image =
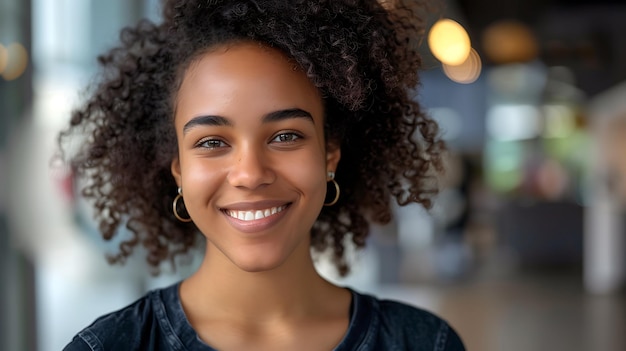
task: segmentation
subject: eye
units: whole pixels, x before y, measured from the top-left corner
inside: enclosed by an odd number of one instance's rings
[[[200,148],[211,149],[215,149],[225,147],[228,145],[225,142],[219,139],[212,139],[206,138],[208,139],[203,139],[199,141],[196,145],[196,147]]]
[[[270,142],[287,143],[294,142],[302,138],[299,134],[291,132],[287,132],[289,133],[281,133],[275,136],[273,140]]]

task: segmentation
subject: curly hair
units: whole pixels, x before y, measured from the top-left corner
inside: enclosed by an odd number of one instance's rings
[[[111,262],[123,262],[138,246],[147,249],[147,263],[158,272],[161,263],[187,252],[198,240],[198,230],[193,223],[177,221],[171,210],[177,187],[170,170],[171,161],[178,153],[173,121],[174,101],[185,70],[203,53],[215,46],[240,41],[255,41],[276,48],[295,60],[322,94],[325,111],[325,140],[339,144],[342,156],[336,174],[342,193],[336,205],[323,208],[311,231],[311,246],[318,251],[332,249],[333,260],[340,274],[345,275],[349,269],[344,253],[347,237],[359,248],[365,245],[370,222],[387,223],[392,217],[390,202],[394,198],[401,206],[413,202],[429,207],[437,189],[432,170],[441,170],[441,155],[445,147],[439,137],[436,123],[427,116],[412,94],[418,83],[418,70],[421,64],[417,42],[423,37],[425,24],[420,15],[426,7],[413,0],[388,2],[371,0],[172,0],[163,3],[163,20],[157,24],[144,20],[134,27],[126,27],[121,34],[121,44],[100,57],[102,75],[83,106],[73,112],[69,127],[58,136],[61,149],[69,136],[79,133],[87,136],[78,152],[72,155],[69,161],[76,174],[89,180],[81,193],[95,205],[97,223],[104,239],[110,240],[122,225],[128,228],[131,236],[119,245],[119,252],[109,258]]]

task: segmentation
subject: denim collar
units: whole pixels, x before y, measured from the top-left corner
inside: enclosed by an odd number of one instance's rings
[[[154,310],[162,331],[174,350],[215,350],[201,340],[189,322],[184,312],[180,298],[180,282],[164,289],[153,291],[152,301]],[[377,301],[369,296],[360,294],[351,289],[347,288],[352,294],[350,323],[348,329],[341,342],[335,347],[334,351],[344,351],[353,350],[364,351],[368,349],[368,345],[373,345],[380,323],[377,311],[379,307]]]

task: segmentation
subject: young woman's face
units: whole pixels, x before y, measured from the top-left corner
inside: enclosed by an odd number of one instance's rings
[[[242,43],[218,48],[205,54],[186,71],[178,94],[175,124],[180,156],[172,161],[172,172],[178,185],[182,188],[185,205],[194,222],[207,239],[211,255],[218,255],[245,271],[264,271],[278,267],[296,255],[309,255],[309,236],[310,230],[322,207],[327,187],[327,171],[335,171],[340,155],[339,149],[327,150],[324,138],[322,101],[319,92],[302,71],[281,52],[253,43]]]

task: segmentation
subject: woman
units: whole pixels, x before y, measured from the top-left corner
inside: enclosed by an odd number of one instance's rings
[[[94,201],[103,238],[110,239],[122,224],[134,235],[120,245],[120,252],[112,261],[124,261],[138,246],[147,250],[147,260],[157,271],[161,264],[187,252],[202,234],[206,254],[198,270],[180,283],[151,292],[128,307],[100,318],[76,336],[65,350],[464,350],[458,335],[441,319],[422,310],[392,301],[382,301],[327,282],[315,271],[310,249],[331,250],[340,274],[349,271],[343,254],[346,238],[362,248],[370,221],[385,223],[391,219],[389,202],[430,204],[432,169],[439,169],[442,146],[436,136],[437,128],[408,94],[416,86],[419,61],[414,42],[423,29],[413,16],[420,9],[398,2],[386,7],[374,0],[313,1],[173,0],[164,3],[162,24],[143,22],[122,32],[122,44],[100,58],[105,74],[85,106],[73,114],[70,128],[61,135],[61,142],[73,134],[86,131],[90,137],[71,160],[74,168],[89,180],[83,194]]]

